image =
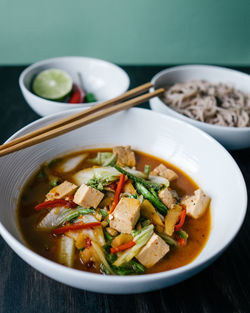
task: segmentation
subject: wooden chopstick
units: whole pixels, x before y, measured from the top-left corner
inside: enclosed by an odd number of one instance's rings
[[[59,121],[59,126],[55,128],[53,125],[56,123],[52,123],[53,128],[47,127],[50,129],[45,132],[21,141],[11,146],[6,147],[6,145],[1,145],[0,157],[8,154],[22,149],[42,142],[46,140],[50,139],[91,123],[113,114],[123,110],[125,110],[136,105],[144,102],[150,99],[163,93],[165,90],[164,88],[160,88],[152,92],[145,94],[124,102],[104,109],[96,112],[92,112],[86,116],[79,118],[76,114],[74,119],[67,123],[63,122],[65,119]],[[19,139],[27,136],[27,135],[24,136]],[[83,112],[82,113],[86,112],[86,110]]]
[[[89,115],[89,114],[93,113],[110,106],[121,102],[132,97],[142,93],[146,91],[153,86],[150,82],[149,82],[130,90],[125,93],[110,100],[96,104],[88,109],[84,110],[81,112],[62,119],[56,122],[50,124],[37,130],[31,132],[19,138],[13,140],[5,144],[0,146],[0,151],[12,146],[16,145],[16,144],[27,140],[44,133],[61,126],[65,125],[70,122],[72,122],[79,119]]]

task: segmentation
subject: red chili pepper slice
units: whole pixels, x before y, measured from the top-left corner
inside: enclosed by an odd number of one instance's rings
[[[120,179],[118,183],[114,198],[111,208],[109,212],[110,215],[113,212],[119,201],[119,197],[124,185],[125,179],[125,174],[121,174]]]
[[[117,252],[126,250],[132,247],[137,243],[133,241],[131,241],[127,243],[115,248],[111,248],[110,250],[111,254],[117,253]]]
[[[180,246],[182,246],[186,245],[186,240],[183,238],[179,237],[177,240],[177,242],[178,242]]]
[[[70,201],[62,199],[58,199],[54,200],[46,201],[35,206],[35,210],[37,210],[37,211],[41,209],[48,208],[54,208],[58,206],[61,206],[69,208],[76,208],[77,206],[77,204],[72,201]]]
[[[82,89],[78,85],[74,84],[73,85],[73,93],[70,98],[69,103],[73,104],[76,103],[83,103],[84,101],[84,93]]]
[[[181,213],[180,215],[180,219],[178,223],[178,224],[175,225],[175,231],[179,231],[182,227],[185,221],[186,215],[186,209],[184,208]]]
[[[95,222],[84,224],[83,222],[79,222],[79,223],[72,224],[61,227],[56,229],[52,231],[52,234],[59,235],[64,233],[70,230],[74,230],[87,229],[96,227],[101,225],[101,222]]]

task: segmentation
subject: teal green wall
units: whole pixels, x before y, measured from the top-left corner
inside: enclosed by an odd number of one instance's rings
[[[55,56],[76,55],[91,56],[101,58],[122,64],[165,64],[188,63],[211,63],[239,65],[250,65],[250,0],[130,0],[23,0],[0,0],[0,64],[24,64]]]

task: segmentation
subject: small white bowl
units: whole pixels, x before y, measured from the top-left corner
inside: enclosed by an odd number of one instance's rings
[[[37,113],[42,116],[44,116],[75,108],[84,108],[87,106],[91,106],[99,102],[107,100],[120,95],[128,90],[130,82],[130,80],[126,72],[118,66],[112,63],[99,59],[87,57],[80,57],[70,56],[68,57],[61,57],[44,60],[36,63],[26,68],[21,74],[19,78],[19,84],[24,97],[31,108]],[[51,68],[57,68],[66,71],[72,78],[74,82],[79,84],[79,80],[77,72],[81,74],[85,90],[94,94],[98,101],[92,103],[72,104],[47,100],[36,95],[31,91],[31,87],[32,81],[36,75],[42,71]]]
[[[39,271],[56,280],[71,286],[97,292],[119,294],[138,293],[158,289],[175,284],[197,273],[214,261],[232,241],[242,224],[246,212],[247,202],[247,195],[245,182],[238,166],[231,156],[218,142],[202,131],[180,120],[148,110],[134,108],[127,111],[118,113],[58,137],[6,156],[0,158],[0,176],[3,183],[0,189],[0,231],[2,236],[12,249],[24,260]],[[211,205],[212,225],[211,233],[205,247],[196,259],[189,264],[176,269],[159,273],[136,276],[110,276],[91,273],[65,267],[40,256],[26,246],[17,226],[16,217],[16,209],[21,190],[26,182],[42,163],[65,153],[81,149],[95,147],[106,147],[131,144],[134,149],[144,151],[169,161],[184,171],[196,181],[212,199]],[[41,119],[25,127],[10,138],[12,139],[74,113],[75,109]]]
[[[183,66],[178,66],[163,70],[154,76],[151,81],[155,87],[150,90],[173,85],[176,83],[184,83],[189,82],[192,80],[203,79],[213,83],[219,83],[219,82],[232,84],[237,89],[249,94],[250,92],[250,76],[244,73],[226,68],[214,66],[202,65],[187,65]],[[228,149],[232,150],[250,147],[250,127],[241,128],[218,126],[198,121],[185,116],[177,112],[168,106],[159,98],[157,97],[150,100],[150,106],[152,110],[166,114],[183,120],[205,131],[216,139]]]

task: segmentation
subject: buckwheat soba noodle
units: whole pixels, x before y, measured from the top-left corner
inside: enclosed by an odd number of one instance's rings
[[[250,95],[242,92],[227,84],[219,83],[216,84],[210,83],[204,80],[195,80],[187,83],[178,83],[169,88],[165,93],[162,100],[170,107],[176,111],[188,117],[204,122],[216,125],[234,127],[250,127]]]

